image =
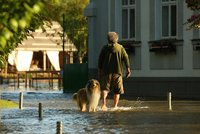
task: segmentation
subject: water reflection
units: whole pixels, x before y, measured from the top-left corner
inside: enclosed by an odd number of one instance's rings
[[[154,134],[156,133],[169,134],[169,131],[172,134],[191,134],[189,133],[197,134],[200,130],[200,109],[199,102],[173,102],[174,110],[170,113],[167,108],[167,103],[162,101],[151,102],[147,102],[138,100],[133,101],[125,100],[120,100],[120,109],[112,109],[112,100],[108,100],[109,111],[105,112],[101,111],[99,107],[96,113],[83,113],[79,112],[77,108],[76,103],[71,100],[72,94],[68,94],[43,92],[40,93],[36,92],[28,92],[24,94],[24,109],[22,110],[16,108],[14,109],[1,109],[0,133],[5,134],[56,134],[56,121],[62,121],[64,134],[72,133],[89,133],[104,134],[111,133],[120,134],[124,133],[145,134]],[[17,101],[18,99],[18,93],[8,93],[6,92],[1,94],[2,98]],[[41,120],[38,119],[38,104],[40,101],[43,105],[43,119]]]
[[[56,132],[56,125],[55,125],[57,121],[61,121],[63,122],[64,130],[65,133],[90,133],[88,132],[97,133],[109,132],[114,133],[120,133],[125,132],[124,128],[123,127],[121,123],[120,125],[120,115],[116,113],[107,112],[87,113],[81,113],[76,111],[78,110],[67,110],[45,109],[44,111],[44,115],[43,120],[39,120],[37,114],[37,110],[35,109],[27,109],[21,110],[15,109],[13,110],[3,110],[3,114],[1,123],[5,128],[1,130],[1,132],[16,133],[14,134],[21,133],[33,133],[35,134],[46,133],[50,134]]]

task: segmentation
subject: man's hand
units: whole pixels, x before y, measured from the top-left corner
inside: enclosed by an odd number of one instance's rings
[[[128,78],[132,75],[131,74],[130,68],[127,68],[126,73],[126,78]]]

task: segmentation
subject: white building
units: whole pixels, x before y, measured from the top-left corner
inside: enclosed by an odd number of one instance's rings
[[[89,44],[88,48],[89,54],[89,59],[88,63],[90,77],[96,77],[97,73],[98,56],[103,45],[107,44],[107,40],[106,36],[108,31],[116,31],[119,35],[119,41],[126,48],[130,58],[132,74],[131,79],[125,79],[125,96],[136,97],[165,97],[168,91],[172,91],[172,96],[178,98],[185,98],[200,99],[200,30],[187,30],[188,26],[187,25],[183,25],[194,12],[190,10],[184,0],[90,0],[90,3],[85,10],[85,14],[88,18],[89,28]]]

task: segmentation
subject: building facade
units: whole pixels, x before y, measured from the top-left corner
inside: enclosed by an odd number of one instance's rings
[[[85,10],[85,14],[88,18],[89,31],[88,52],[88,59],[89,77],[97,77],[97,71],[98,57],[101,49],[107,42],[107,31],[116,31],[119,35],[119,41],[126,49],[129,55],[131,66],[132,74],[130,79],[124,79],[125,83],[124,84],[126,93],[125,96],[134,98],[135,97],[144,97],[162,98],[166,96],[168,91],[172,92],[172,96],[175,98],[188,99],[200,99],[200,30],[196,29],[188,30],[188,25],[184,24],[187,20],[194,12],[190,10],[184,0],[91,0],[90,3]]]

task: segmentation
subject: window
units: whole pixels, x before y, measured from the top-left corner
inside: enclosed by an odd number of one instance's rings
[[[162,37],[175,37],[177,34],[177,7],[176,0],[162,0],[162,5],[161,9],[162,15],[162,28],[161,26],[162,32]]]
[[[125,40],[127,40],[135,38],[135,0],[122,0],[122,38]]]

